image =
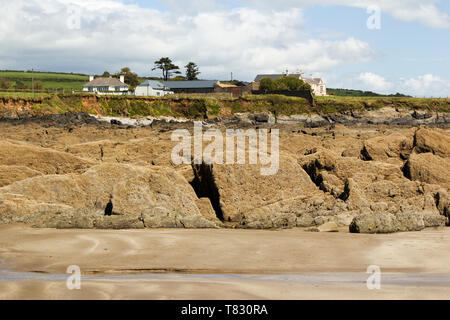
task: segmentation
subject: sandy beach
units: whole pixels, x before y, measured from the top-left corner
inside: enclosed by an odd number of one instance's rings
[[[450,229],[429,229],[419,232],[384,235],[358,235],[341,232],[337,233],[311,233],[298,229],[274,231],[230,230],[122,230],[118,231],[35,229],[20,225],[0,226],[0,258],[2,263],[0,277],[0,299],[375,299],[450,299],[450,256],[445,254],[450,235]],[[79,265],[83,276],[81,290],[68,290],[66,286],[66,268],[71,265]],[[366,272],[369,265],[378,265],[382,272],[382,290],[367,290],[366,281],[369,276]]]

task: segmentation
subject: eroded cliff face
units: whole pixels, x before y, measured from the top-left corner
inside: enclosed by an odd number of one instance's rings
[[[238,98],[190,97],[183,98],[171,97],[164,98],[123,96],[98,96],[86,94],[58,94],[31,98],[17,97],[0,97],[0,119],[27,119],[31,117],[39,117],[68,112],[83,112],[100,116],[144,117],[157,118],[162,116],[185,119],[235,121],[252,124],[259,123],[301,124],[309,128],[326,127],[332,124],[340,124],[348,126],[365,125],[392,125],[413,126],[424,125],[437,126],[450,124],[450,99],[417,99],[413,98],[391,99],[386,98],[372,99],[319,99],[313,104],[302,98],[278,96],[280,95],[246,96]]]
[[[251,165],[175,165],[171,160],[171,153],[177,142],[170,141],[173,129],[182,128],[192,131],[192,123],[156,123],[147,127],[131,127],[102,123],[83,115],[65,115],[32,121],[2,122],[0,126],[0,223],[22,222],[38,227],[75,228],[254,228],[258,229],[304,227],[314,230],[329,230],[329,226],[348,228],[353,232],[377,233],[420,230],[426,227],[446,225],[450,212],[450,136],[447,128],[377,126],[349,127],[334,125],[321,128],[301,128],[297,125],[263,125],[263,127],[280,129],[280,165],[276,175],[264,176],[260,174],[261,164]],[[111,200],[113,216],[105,216],[105,209]],[[230,125],[215,123],[215,128],[224,132]]]

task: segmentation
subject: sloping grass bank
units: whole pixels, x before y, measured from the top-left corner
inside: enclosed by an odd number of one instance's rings
[[[170,97],[160,98],[125,96],[95,96],[86,94],[72,95],[63,95],[62,94],[34,97],[21,96],[11,97],[0,97],[0,114],[23,113],[37,116],[50,113],[85,112],[96,115],[137,117],[150,116],[154,117],[164,116],[182,117],[196,119],[202,119],[218,117],[227,117],[237,113],[248,113],[269,112],[277,116],[282,115],[306,114],[321,113],[319,114],[346,113],[355,111],[374,110],[386,107],[411,110],[426,110],[432,112],[450,112],[450,99],[383,98],[318,97],[314,106],[310,105],[306,99],[276,95],[248,96],[236,99],[200,98],[178,98]]]

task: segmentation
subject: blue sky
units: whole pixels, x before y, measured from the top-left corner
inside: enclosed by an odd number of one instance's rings
[[[324,79],[330,87],[341,87],[389,93],[398,91],[417,96],[450,96],[450,1],[428,0],[319,0],[315,1],[291,0],[276,2],[265,0],[158,0],[151,1],[87,0],[20,0],[14,1],[0,0],[3,9],[0,13],[0,69],[23,69],[34,68],[40,70],[100,73],[106,70],[113,72],[127,65],[143,76],[156,75],[151,69],[153,62],[162,56],[170,56],[180,67],[193,60],[199,65],[202,79],[228,79],[231,72],[239,79],[251,81],[257,73],[281,72],[287,67],[291,72],[301,68],[304,72]],[[366,22],[370,15],[365,10],[374,5],[381,9],[381,30],[368,30]]]

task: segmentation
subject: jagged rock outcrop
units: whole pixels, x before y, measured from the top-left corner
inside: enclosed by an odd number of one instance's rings
[[[404,177],[399,166],[392,164],[376,161],[367,162],[356,158],[345,158],[326,150],[323,150],[304,157],[300,160],[303,167],[308,173],[313,181],[324,191],[345,201],[345,211],[356,212],[355,217],[365,225],[373,224],[386,232],[408,230],[409,226],[400,228],[397,224],[403,221],[393,219],[400,216],[414,212],[421,217],[439,217],[445,209],[439,209],[435,202],[435,198],[439,191],[439,186],[426,184],[422,182],[412,181]],[[359,227],[360,232],[373,232],[367,227]],[[447,196],[441,191],[441,197],[443,200]],[[442,218],[438,219],[438,225],[442,225]],[[359,218],[359,213],[363,213],[364,218]],[[419,229],[418,226],[410,229]],[[445,207],[446,203],[441,205]],[[445,203],[446,199],[441,202]]]
[[[443,158],[437,155],[433,155],[432,153],[423,153],[421,154],[412,154],[404,166],[403,171],[406,177],[414,181],[419,181],[431,184],[436,184],[450,189],[450,158]]]
[[[81,175],[73,174],[40,176],[16,182],[0,189],[0,217],[3,221],[30,222],[35,225],[44,226],[48,223],[55,226],[72,225],[68,222],[75,217],[78,222],[74,222],[72,227],[122,228],[151,227],[175,227],[184,225],[191,228],[200,227],[214,227],[215,223],[202,216],[200,211],[196,204],[197,198],[191,187],[185,179],[173,170],[168,168],[155,167],[150,169],[136,166],[113,164],[105,164],[92,167]],[[106,205],[112,197],[113,211],[118,215],[110,218],[104,216]]]
[[[221,227],[258,229],[299,227],[321,231],[332,225],[331,231],[347,227],[358,217],[359,232],[373,232],[363,224],[373,219],[386,232],[419,229],[428,226],[440,225],[450,214],[448,133],[441,129],[376,126],[372,127],[346,127],[330,122],[323,128],[301,125],[276,125],[280,130],[280,169],[273,175],[265,176],[261,174],[261,165],[177,165],[171,162],[171,153],[177,142],[171,141],[171,133],[178,128],[192,130],[192,123],[176,124],[167,123],[144,127],[115,126],[91,123],[82,116],[71,115],[39,121],[17,120],[0,127],[2,153],[0,155],[0,223],[23,222],[37,227],[122,229],[127,228],[212,228]],[[214,122],[207,125],[222,131],[241,128],[243,124]],[[257,115],[259,126],[270,129],[265,116]],[[111,198],[111,216],[105,216],[106,207]],[[365,115],[347,115],[364,122]],[[411,223],[406,217],[414,213]],[[400,114],[392,109],[393,116]]]
[[[428,153],[430,152],[436,155],[440,156],[444,158],[450,156],[450,139],[449,135],[437,129],[420,128],[416,132],[414,137],[414,141],[415,151],[418,153]]]
[[[382,161],[386,160],[390,158],[398,158],[405,159],[408,157],[412,150],[414,142],[414,134],[413,129],[406,135],[398,133],[394,133],[387,136],[377,137],[372,138],[365,141],[363,148],[361,151],[361,156],[363,160],[372,161],[370,160]]]
[[[196,178],[193,182],[194,189],[203,196],[209,197],[215,210],[222,219],[227,222],[234,222],[248,228],[268,228],[291,227],[296,226],[298,217],[312,209],[312,203],[316,204],[316,208],[324,204],[326,196],[314,185],[309,177],[291,156],[282,153],[280,157],[280,166],[277,174],[266,176],[260,174],[261,165],[214,165],[210,166],[205,164],[196,167]]]

